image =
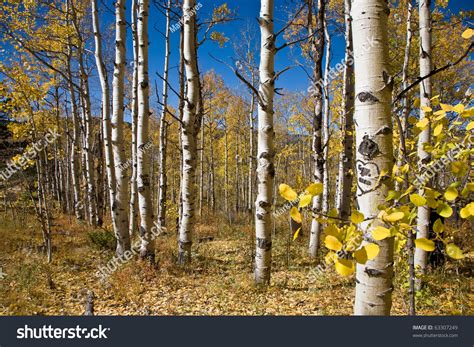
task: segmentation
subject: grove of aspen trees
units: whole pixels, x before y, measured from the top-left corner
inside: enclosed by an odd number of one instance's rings
[[[474,27],[472,3],[463,0],[117,0],[5,0],[0,3],[0,315],[379,315],[474,315],[472,288],[474,261],[474,120],[472,66]]]

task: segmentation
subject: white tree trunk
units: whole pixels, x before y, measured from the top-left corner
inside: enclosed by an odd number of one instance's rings
[[[184,28],[184,36],[183,51],[186,74],[186,95],[183,115],[181,132],[183,161],[182,166],[183,170],[182,175],[181,189],[182,205],[182,217],[180,221],[179,236],[178,263],[183,264],[189,263],[191,259],[192,232],[195,224],[195,200],[196,194],[195,179],[195,175],[197,159],[197,136],[200,126],[200,79],[197,62],[196,23],[196,16],[193,12],[195,5],[195,0],[184,0],[183,5],[183,15],[185,19]]]
[[[397,166],[400,167],[406,164],[406,159],[408,154],[406,150],[406,145],[405,141],[408,133],[407,128],[409,111],[407,94],[405,94],[401,100],[402,110],[399,117],[401,122],[397,123],[401,125],[399,130],[400,134],[400,138],[399,151],[397,159]],[[406,31],[406,41],[402,73],[401,89],[403,90],[408,87],[408,69],[409,65],[411,44],[412,38],[411,19],[413,7],[411,1],[413,0],[407,0],[407,8]],[[397,181],[395,183],[395,190],[400,191],[404,188],[405,184]],[[404,176],[408,181],[408,173]]]
[[[94,158],[91,152],[92,148],[93,135],[92,132],[92,116],[88,75],[86,71],[84,60],[84,42],[78,20],[74,4],[72,1],[67,3],[70,7],[72,15],[72,22],[78,41],[76,45],[81,83],[80,100],[82,100],[83,110],[83,122],[84,132],[83,151],[83,156],[85,160],[85,164],[83,168],[87,187],[87,193],[84,202],[87,200],[88,216],[89,222],[93,225],[97,225],[96,208],[94,169]]]
[[[275,134],[273,121],[274,113],[273,105],[274,91],[274,79],[275,75],[274,68],[275,47],[274,26],[274,0],[261,0],[260,16],[259,20],[261,35],[259,77],[259,88],[260,98],[258,108],[258,134],[257,167],[258,186],[255,207],[256,246],[255,263],[255,271],[254,275],[256,284],[270,284],[272,241],[271,237],[272,225],[273,183],[275,173],[274,158],[275,154],[274,143]]]
[[[124,250],[130,250],[130,242],[128,218],[129,184],[128,169],[125,165],[125,153],[123,129],[124,105],[124,76],[126,61],[126,29],[125,6],[125,0],[117,0],[115,4],[115,29],[116,33],[115,40],[115,57],[113,79],[112,84],[113,88],[112,103],[112,117],[111,121],[112,133],[112,144],[115,168],[116,188],[115,202],[112,206],[112,211],[118,224],[118,234],[120,237],[120,243]]]
[[[255,105],[255,96],[252,92],[251,98],[251,102],[248,120],[249,118],[249,160],[248,183],[248,211],[251,215],[253,211],[254,196],[253,190],[254,164],[254,116],[253,116]],[[252,71],[252,86],[254,83],[254,75]]]
[[[129,234],[131,238],[137,229],[138,213],[137,206],[138,202],[137,189],[137,132],[138,110],[138,105],[137,101],[138,93],[138,54],[137,21],[137,0],[132,0],[131,15],[131,23],[133,46],[133,65],[132,88],[131,117],[132,122],[131,133],[132,140],[131,147],[131,161],[132,171],[130,189],[129,216]]]
[[[352,19],[350,15],[351,7],[351,0],[344,0],[345,8],[345,42],[346,46],[345,51],[345,63],[343,89],[342,122],[341,120],[342,129],[342,133],[344,148],[340,155],[339,162],[338,183],[338,187],[336,195],[336,207],[339,213],[340,218],[346,219],[350,216],[351,210],[352,191],[353,174],[351,173],[353,166],[353,113],[354,101],[353,60],[352,26]]]
[[[314,166],[313,179],[314,183],[323,183],[323,169],[322,136],[323,101],[322,68],[322,59],[325,41],[324,34],[324,24],[325,0],[318,0],[317,29],[318,41],[312,45],[312,49],[314,57],[314,62],[313,79],[316,84],[314,91],[314,105],[313,122],[312,149],[314,161]],[[316,258],[318,254],[319,242],[321,230],[321,225],[317,218],[317,213],[321,212],[322,203],[322,199],[321,195],[317,195],[313,199],[312,205],[313,215],[311,227],[308,253],[311,258]],[[312,13],[310,10],[309,27],[309,33],[313,35],[313,22]],[[309,1],[311,9],[312,7],[312,1]]]
[[[73,137],[70,161],[72,182],[73,188],[74,209],[76,217],[79,220],[83,219],[84,211],[84,207],[81,200],[80,187],[79,165],[80,141],[80,137],[79,118],[77,108],[76,97],[73,83],[71,67],[71,57],[69,52],[67,63],[68,75],[68,87],[70,94],[71,109],[73,125]]]
[[[140,254],[141,258],[148,258],[153,261],[154,257],[153,245],[150,238],[153,219],[153,206],[151,198],[150,172],[149,167],[150,157],[147,150],[143,150],[150,140],[149,135],[149,121],[150,115],[149,96],[148,57],[148,32],[149,0],[139,0],[137,36],[138,40],[138,104],[137,153],[137,177],[138,199],[140,214],[140,235],[141,239]]]
[[[419,0],[419,24],[420,46],[420,76],[427,76],[431,71],[431,27],[430,0]],[[427,128],[420,133],[418,143],[418,163],[420,175],[422,174],[430,160],[430,154],[423,149],[424,144],[429,144],[431,133],[430,125],[428,124]],[[430,215],[429,206],[425,206],[418,207],[417,224],[417,238],[428,238],[429,234]],[[431,103],[430,101],[432,92],[431,87],[431,78],[426,78],[420,84],[420,120],[426,117],[425,112],[421,109],[424,107],[430,107]],[[426,273],[427,257],[427,252],[419,248],[415,248],[415,267],[418,268],[421,274]],[[418,193],[422,196],[424,195],[424,190],[420,189]],[[417,286],[421,284],[418,281]]]
[[[374,241],[371,236],[371,230],[382,222],[376,219],[379,213],[378,206],[384,204],[389,189],[390,180],[378,178],[383,170],[391,172],[393,161],[392,130],[391,119],[391,80],[389,72],[388,41],[388,15],[389,11],[386,0],[354,0],[352,6],[354,55],[355,59],[355,108],[354,119],[356,126],[356,148],[357,196],[359,209],[367,219],[360,225],[365,235],[365,240],[379,244],[380,251],[377,257],[363,265],[357,263],[356,278],[355,315],[390,315],[393,269],[393,238],[388,238],[381,241]]]
[[[330,99],[329,97],[330,83],[329,77],[331,56],[331,39],[329,34],[327,16],[325,12],[324,17],[324,34],[326,42],[325,64],[324,83],[324,105],[323,128],[322,134],[323,148],[323,180],[322,213],[327,214],[329,210],[329,135]]]
[[[97,0],[92,0],[92,20],[95,42],[95,58],[102,91],[102,121],[104,144],[104,148],[109,198],[110,210],[113,228],[117,241],[116,254],[120,256],[126,250],[130,248],[130,242],[127,243],[127,237],[121,234],[120,223],[114,210],[114,206],[116,203],[116,177],[115,164],[111,140],[112,136],[112,129],[110,117],[110,94],[107,75],[102,53],[102,44],[101,40]],[[126,233],[128,237],[128,230],[125,230]]]
[[[166,135],[167,121],[166,123],[168,92],[168,73],[169,67],[170,45],[170,14],[171,0],[168,0],[167,4],[166,15],[165,45],[165,56],[163,80],[163,93],[162,98],[163,106],[160,123],[160,166],[159,189],[159,195],[158,199],[159,203],[158,222],[161,227],[165,227],[166,221],[166,206],[167,186],[166,163],[166,148],[167,144]]]

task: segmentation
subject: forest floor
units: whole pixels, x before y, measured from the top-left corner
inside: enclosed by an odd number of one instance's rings
[[[153,266],[147,262],[132,260],[121,266],[104,282],[95,275],[99,266],[104,266],[114,255],[113,247],[96,238],[105,237],[111,233],[94,230],[65,216],[57,217],[54,221],[52,263],[48,264],[41,246],[42,240],[38,225],[31,216],[13,217],[0,214],[0,315],[80,315],[84,313],[86,292],[92,290],[95,295],[94,305],[96,315],[352,315],[355,280],[353,276],[342,279],[331,266],[318,271],[306,255],[307,234],[295,241],[289,241],[286,232],[277,232],[274,241],[274,253],[271,285],[265,289],[254,286],[252,281],[253,231],[251,226],[230,226],[214,218],[207,218],[207,225],[198,224],[193,249],[193,263],[187,270],[176,265],[176,237],[174,231],[156,239],[157,265]],[[474,256],[471,251],[462,262],[449,262],[441,269],[434,270],[428,277],[425,288],[417,294],[417,313],[421,315],[472,315],[474,302],[472,268]],[[398,261],[393,300],[392,315],[403,315],[407,313],[407,286],[405,265]],[[91,241],[94,234],[96,241]]]

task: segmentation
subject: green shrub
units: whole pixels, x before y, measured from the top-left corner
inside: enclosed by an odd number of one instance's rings
[[[100,249],[105,250],[115,250],[116,246],[116,240],[114,235],[112,232],[104,230],[95,230],[88,233],[89,240],[90,240],[92,244]]]

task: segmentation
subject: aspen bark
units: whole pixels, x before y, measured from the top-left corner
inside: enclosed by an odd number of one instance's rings
[[[254,196],[253,189],[254,179],[253,181],[254,173],[254,119],[253,115],[255,106],[255,96],[252,92],[251,101],[248,119],[249,119],[249,160],[248,183],[248,211],[251,216],[253,209],[253,202]],[[253,71],[252,74],[252,86],[254,82]]]
[[[408,114],[409,116],[408,97],[406,93],[401,100],[402,109],[399,117],[400,121],[397,123],[401,126],[399,130],[400,136],[399,151],[397,159],[397,166],[401,167],[407,163],[407,153],[405,140],[407,139],[408,131],[407,124],[408,126]],[[407,0],[407,8],[406,31],[406,40],[402,73],[401,89],[403,90],[408,87],[408,68],[410,57],[410,53],[412,37],[411,20],[412,12],[413,8],[411,0]],[[397,181],[395,183],[395,190],[400,191],[404,188],[404,184]],[[408,182],[408,174],[405,174],[405,178]]]
[[[420,47],[420,76],[427,76],[431,71],[431,27],[430,0],[419,0],[419,25]],[[421,176],[426,169],[426,165],[430,162],[430,153],[425,150],[424,146],[430,144],[431,131],[429,122],[428,126],[420,133],[418,141],[418,167]],[[429,207],[427,205],[418,207],[417,222],[417,231],[416,238],[428,238],[429,234],[430,214]],[[431,79],[429,76],[420,83],[420,120],[428,116],[423,110],[424,107],[430,107],[431,103],[430,99],[432,94]],[[422,275],[426,272],[427,260],[427,252],[419,248],[415,248],[415,266]],[[424,197],[424,189],[420,188],[418,194]],[[421,284],[418,280],[417,286],[419,290]]]
[[[343,99],[342,112],[343,112],[341,124],[342,124],[342,134],[344,147],[339,159],[338,188],[336,195],[336,207],[339,213],[339,218],[347,219],[350,215],[351,209],[353,173],[351,172],[353,168],[353,119],[354,97],[354,89],[353,72],[354,74],[353,61],[352,24],[352,19],[350,14],[351,8],[351,0],[345,0],[345,15],[344,13],[345,21],[345,64],[343,80]]]
[[[113,228],[117,241],[116,254],[120,256],[130,247],[130,243],[128,235],[128,230],[125,230],[126,235],[122,234],[123,230],[117,217],[118,216],[114,211],[116,203],[116,175],[115,164],[112,145],[112,126],[110,116],[110,93],[106,68],[103,60],[101,36],[100,31],[98,9],[97,4],[97,0],[92,0],[92,20],[95,43],[95,57],[102,93],[102,123],[104,147],[104,154],[106,167],[110,210]]]
[[[150,156],[146,150],[143,150],[150,140],[149,135],[149,121],[150,115],[149,96],[148,57],[148,28],[149,6],[149,0],[139,0],[137,33],[138,41],[138,98],[137,147],[137,177],[138,199],[140,214],[140,235],[141,239],[140,252],[140,256],[154,261],[154,254],[152,240],[150,239],[153,220],[153,206],[151,198],[151,191],[149,169]]]
[[[96,212],[94,168],[94,158],[91,152],[93,138],[92,129],[92,116],[88,73],[86,72],[84,60],[84,42],[73,2],[71,0],[70,5],[72,16],[72,22],[78,41],[76,45],[77,49],[78,62],[81,82],[80,99],[82,101],[83,115],[83,126],[84,130],[83,151],[84,164],[83,167],[85,179],[87,187],[87,194],[84,200],[87,200],[87,204],[88,218],[91,225],[96,225]]]
[[[130,244],[129,227],[128,220],[129,178],[127,173],[128,169],[125,165],[125,153],[123,129],[124,105],[124,76],[126,61],[126,48],[125,50],[126,37],[125,0],[116,0],[115,5],[115,57],[113,79],[112,84],[113,88],[112,103],[112,116],[111,120],[112,134],[112,144],[115,168],[116,188],[115,202],[112,206],[112,212],[114,213],[118,228],[118,234],[120,237],[120,243],[124,250],[130,250]]]
[[[355,110],[354,115],[356,138],[357,199],[360,211],[367,218],[359,225],[364,232],[364,243],[370,241],[379,245],[380,251],[377,257],[363,264],[357,264],[356,275],[355,315],[389,315],[391,307],[394,244],[392,237],[379,241],[372,240],[371,230],[382,222],[377,219],[379,212],[378,206],[384,204],[390,186],[390,181],[379,176],[382,171],[391,172],[393,163],[392,129],[391,118],[391,99],[392,87],[389,69],[387,21],[389,12],[387,0],[354,0],[352,5],[354,57],[355,61]]]
[[[314,57],[314,61],[313,80],[315,84],[313,89],[314,105],[313,122],[312,149],[314,160],[314,166],[313,179],[314,183],[323,183],[323,166],[324,162],[322,150],[322,136],[321,138],[323,111],[323,90],[322,57],[324,50],[325,43],[324,32],[324,24],[325,0],[318,0],[317,26],[318,40],[312,43],[312,49]],[[318,254],[319,242],[321,230],[320,222],[317,219],[317,213],[321,212],[322,202],[322,197],[318,195],[313,198],[312,207],[313,215],[311,227],[308,253],[311,258],[316,258]],[[313,24],[312,11],[313,2],[309,1],[308,29],[310,34],[313,35]]]
[[[137,26],[137,0],[132,0],[131,15],[131,23],[133,47],[133,64],[132,87],[131,116],[132,123],[131,132],[132,141],[131,146],[131,165],[132,173],[130,183],[129,221],[129,234],[131,238],[137,229],[138,216],[137,203],[138,205],[137,184],[137,132],[138,110],[138,105],[137,101],[138,93],[138,49]]]
[[[163,80],[163,93],[162,97],[163,101],[161,118],[160,123],[160,166],[159,189],[159,194],[158,199],[159,203],[158,222],[161,227],[165,227],[166,222],[165,218],[166,214],[167,178],[166,171],[166,147],[167,145],[166,134],[167,123],[166,119],[168,95],[168,82],[170,47],[170,14],[171,0],[168,0],[167,4],[166,15],[165,45],[165,56]]]
[[[184,106],[181,132],[182,146],[182,180],[181,184],[182,212],[179,229],[178,264],[188,264],[191,260],[192,233],[195,223],[195,199],[196,195],[195,180],[195,176],[197,157],[197,137],[200,127],[200,112],[202,112],[201,103],[200,79],[197,62],[196,21],[196,15],[193,11],[195,4],[195,0],[184,0],[183,5],[183,13],[185,20],[183,28],[184,32],[183,45],[183,52],[186,75],[186,96]]]
[[[256,247],[255,262],[255,271],[254,276],[256,284],[269,284],[271,272],[272,234],[272,225],[273,183],[275,172],[274,159],[275,155],[274,142],[275,134],[273,121],[274,113],[273,105],[275,74],[274,69],[275,47],[274,24],[274,0],[261,0],[260,16],[259,21],[261,35],[259,77],[259,92],[261,96],[258,107],[258,128],[257,173],[258,183],[255,207]]]
[[[329,78],[331,55],[331,39],[329,33],[326,13],[324,13],[324,35],[326,43],[325,63],[324,84],[324,106],[323,127],[322,131],[323,151],[323,180],[322,213],[327,214],[329,210],[329,161],[328,163],[329,155],[329,123],[330,111],[329,86],[330,82]]]

